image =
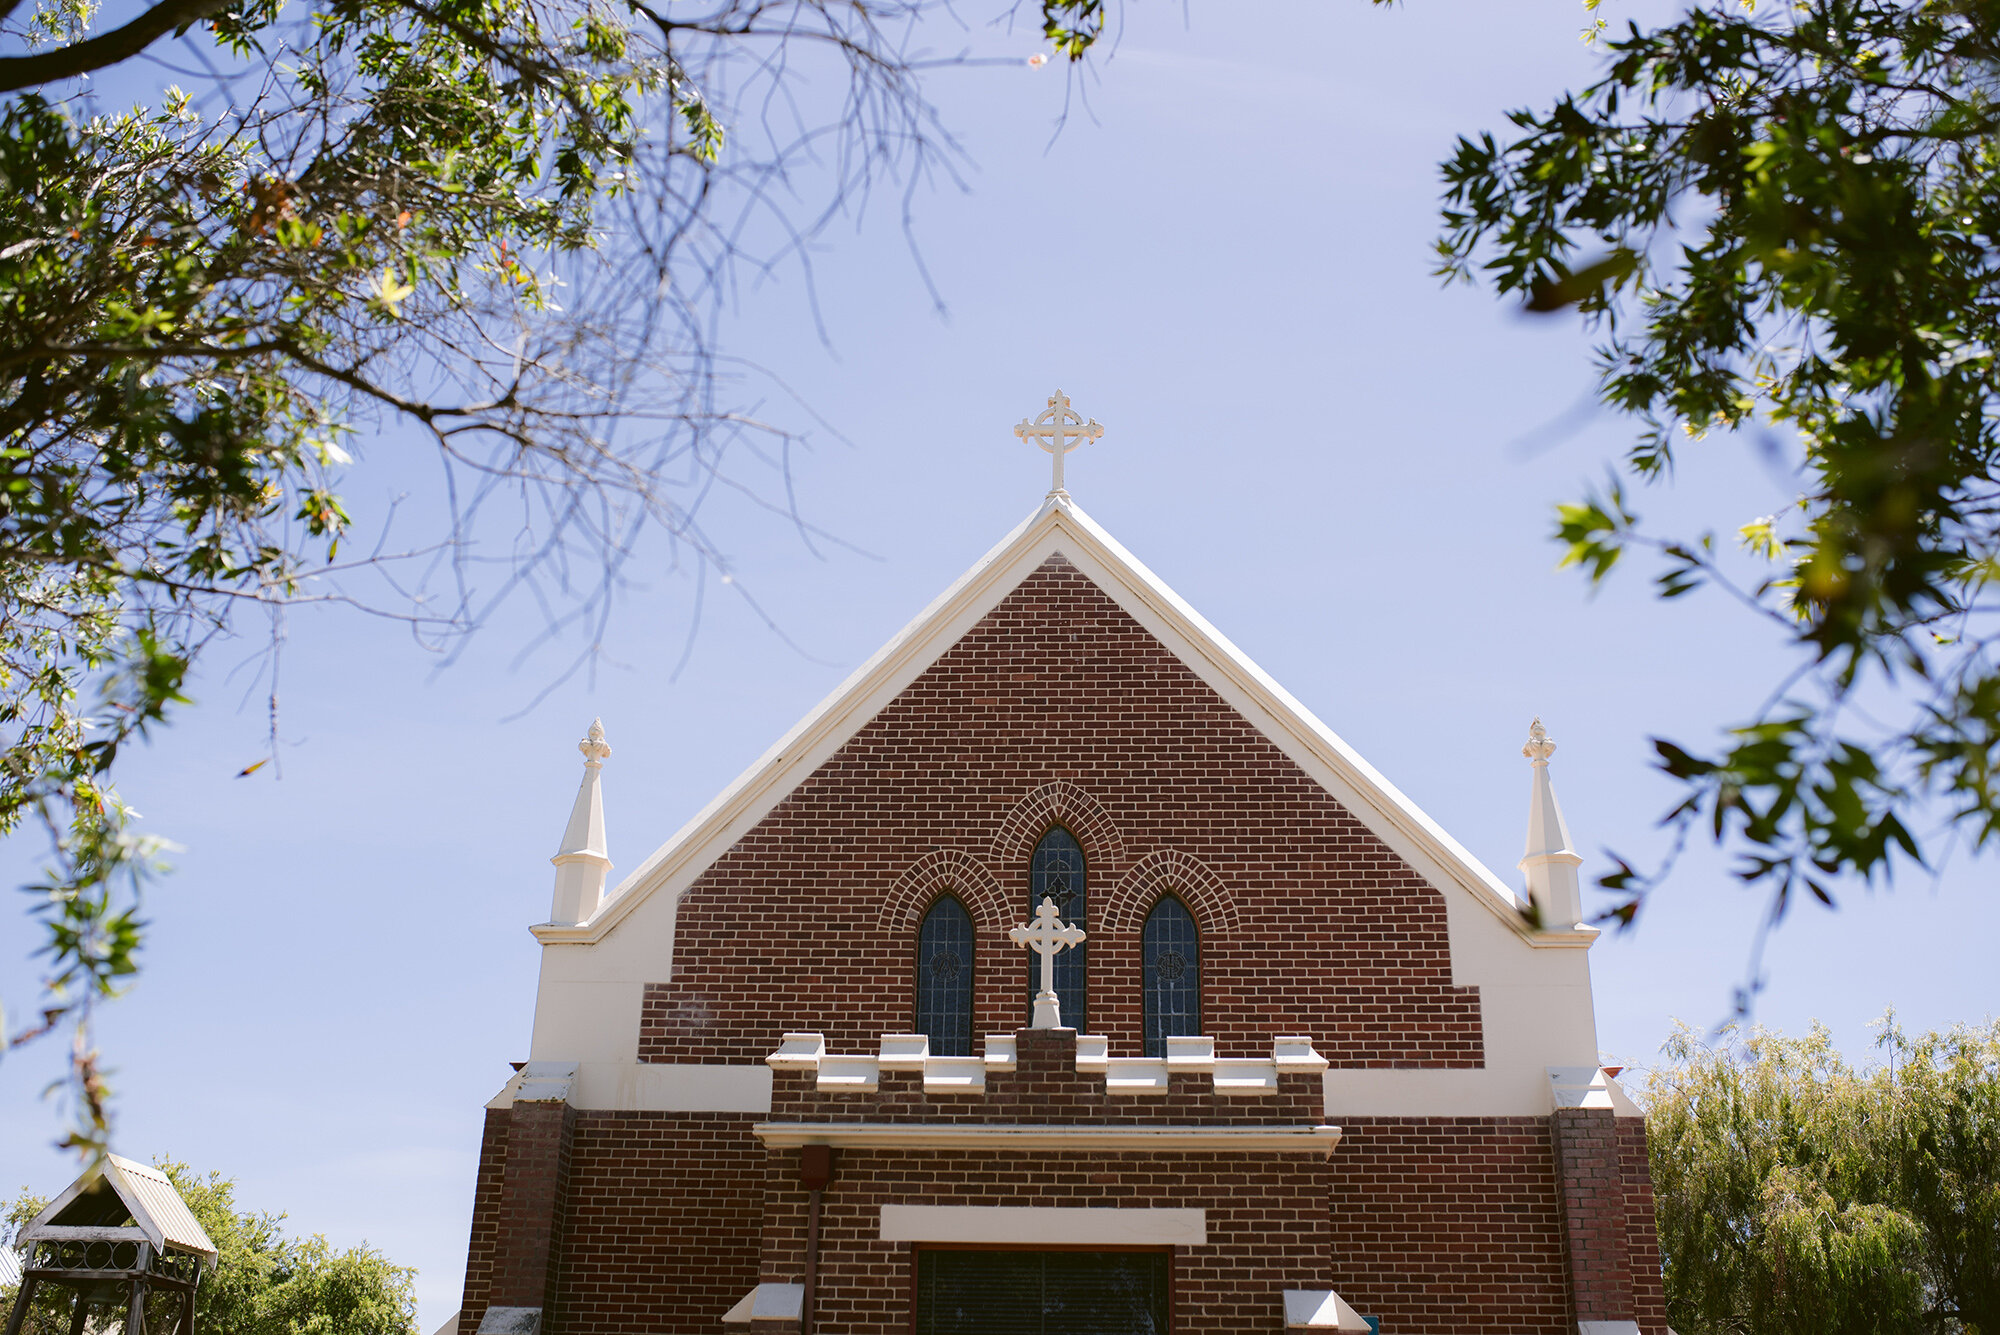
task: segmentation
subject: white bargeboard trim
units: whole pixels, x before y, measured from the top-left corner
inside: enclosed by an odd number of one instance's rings
[[[1248,721],[1332,790],[1347,789],[1361,800],[1355,815],[1391,843],[1411,846],[1522,938],[1536,947],[1586,947],[1598,936],[1594,928],[1542,933],[1526,924],[1512,890],[1071,501],[1051,499],[992,549],[621,883],[585,924],[540,924],[530,929],[544,945],[595,944],[644,900],[663,887],[676,896],[947,650],[1050,555],[1062,554],[1238,709]]]

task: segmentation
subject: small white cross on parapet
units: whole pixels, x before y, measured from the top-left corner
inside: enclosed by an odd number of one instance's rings
[[[1062,1028],[1057,994],[1054,989],[1054,965],[1056,953],[1086,940],[1085,930],[1074,925],[1065,925],[1059,920],[1057,907],[1052,898],[1044,897],[1036,911],[1034,923],[1010,929],[1009,936],[1014,943],[1040,954],[1040,988],[1034,1002],[1032,1028]]]
[[[1049,497],[1069,500],[1064,484],[1064,457],[1084,441],[1101,439],[1105,428],[1093,419],[1087,421],[1072,409],[1068,397],[1058,389],[1048,400],[1048,409],[1033,419],[1025,419],[1013,429],[1018,438],[1034,442],[1053,456],[1053,479]]]

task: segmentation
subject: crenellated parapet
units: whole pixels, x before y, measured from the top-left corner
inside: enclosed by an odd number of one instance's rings
[[[765,1058],[773,1071],[810,1073],[817,1094],[877,1093],[884,1073],[920,1075],[924,1094],[939,1097],[984,1094],[989,1075],[1018,1070],[1017,1035],[986,1035],[980,1056],[932,1055],[926,1034],[884,1034],[875,1054],[839,1055],[828,1053],[823,1035],[815,1032],[785,1033],[781,1047]],[[1231,1098],[1267,1097],[1279,1093],[1281,1075],[1317,1076],[1328,1068],[1328,1060],[1316,1052],[1311,1036],[1280,1036],[1273,1040],[1271,1058],[1217,1058],[1213,1036],[1169,1037],[1166,1057],[1113,1057],[1105,1035],[1074,1035],[1074,1071],[1102,1077],[1105,1094],[1166,1096],[1175,1076],[1206,1077],[1215,1095]]]
[[[775,1073],[771,1119],[906,1121],[966,1124],[1064,1124],[1103,1119],[1121,1126],[1148,1123],[1187,1125],[1282,1125],[1324,1136],[1334,1128],[1323,1128],[1322,1072],[1329,1066],[1308,1035],[1275,1037],[1268,1057],[1218,1057],[1212,1037],[1170,1038],[1165,1057],[1113,1056],[1107,1038],[1061,1029],[1031,1029],[986,1037],[977,1056],[934,1056],[924,1035],[884,1034],[873,1054],[830,1053],[820,1033],[790,1033],[766,1061]]]

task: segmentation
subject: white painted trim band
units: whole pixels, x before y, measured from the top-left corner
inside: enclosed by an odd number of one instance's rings
[[[1205,1210],[1198,1208],[1140,1208],[883,1205],[880,1209],[880,1240],[890,1242],[973,1243],[1012,1245],[1197,1246],[1207,1244]]]
[[[863,1149],[1065,1150],[1083,1152],[1118,1150],[1156,1151],[1174,1149],[1225,1152],[1278,1151],[1330,1155],[1340,1140],[1341,1128],[1328,1125],[1216,1125],[1148,1125],[1124,1126],[1045,1124],[853,1123],[778,1122],[756,1124],[751,1130],[771,1149],[819,1145]]]

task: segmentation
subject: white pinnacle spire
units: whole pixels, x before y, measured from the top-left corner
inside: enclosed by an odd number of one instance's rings
[[[586,922],[592,917],[601,901],[611,863],[608,855],[600,780],[603,760],[611,754],[600,719],[594,720],[578,748],[585,758],[585,771],[559,851],[550,861],[557,867],[551,922],[567,926]]]
[[[1538,910],[1543,930],[1562,931],[1575,927],[1583,917],[1577,870],[1583,860],[1573,849],[1549,773],[1548,760],[1556,749],[1538,716],[1533,720],[1523,754],[1532,761],[1531,802],[1524,856],[1517,866],[1526,873],[1529,895]]]

